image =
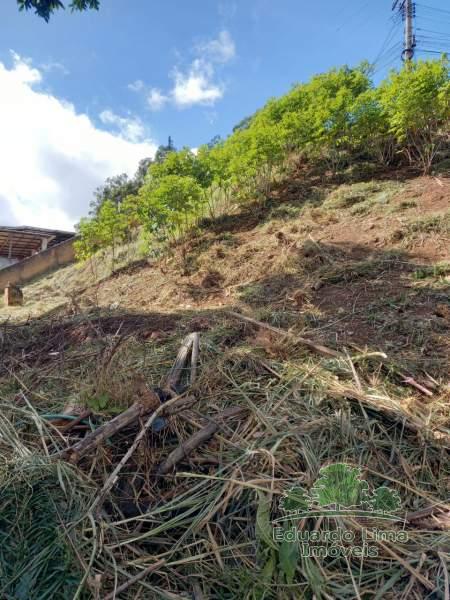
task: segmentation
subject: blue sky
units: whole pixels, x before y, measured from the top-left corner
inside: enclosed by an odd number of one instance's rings
[[[15,0],[2,0],[0,10],[0,64],[14,87],[20,79],[19,100],[12,93],[8,104],[0,107],[3,112],[27,109],[27,118],[20,126],[28,130],[15,145],[31,145],[40,151],[36,141],[45,138],[46,118],[50,129],[56,129],[50,100],[57,102],[61,113],[55,134],[44,149],[45,161],[39,160],[35,170],[48,178],[37,197],[50,198],[48,211],[42,213],[42,201],[32,200],[32,185],[18,193],[12,173],[6,190],[0,187],[0,220],[12,223],[37,220],[68,227],[84,214],[94,188],[107,176],[123,170],[133,173],[140,152],[147,154],[171,135],[177,146],[197,147],[217,134],[226,136],[235,124],[258,108],[270,97],[284,93],[293,84],[336,65],[355,64],[365,59],[374,60],[381,49],[387,50],[401,41],[401,23],[392,29],[392,0],[314,0],[189,0],[101,0],[101,11],[76,14],[61,11],[53,16],[49,24],[30,13],[18,13]],[[424,7],[421,24],[450,33],[450,14],[434,12]],[[399,49],[381,56],[376,77],[382,76],[390,65],[398,64]],[[70,122],[62,158],[58,154],[57,136],[64,135],[64,109]],[[428,5],[449,11],[448,0],[427,0]],[[86,178],[86,184],[80,184],[86,159],[91,161]],[[68,185],[76,188],[77,198],[62,189]],[[75,121],[87,129],[80,139]],[[76,162],[74,172],[69,173],[71,158]],[[43,100],[48,105],[33,113]],[[96,148],[96,156],[89,155],[91,145]],[[63,201],[57,199],[59,192],[65,194]],[[33,123],[34,117],[40,121],[40,127]],[[17,185],[22,184],[17,170]]]

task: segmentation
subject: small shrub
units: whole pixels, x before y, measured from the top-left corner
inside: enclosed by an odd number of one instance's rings
[[[408,224],[404,233],[406,237],[414,237],[418,234],[442,234],[444,235],[450,233],[450,212],[443,215],[435,215],[421,218],[411,222]]]
[[[300,207],[287,204],[281,204],[271,210],[270,215],[270,219],[288,220],[297,218],[300,214],[302,209]]]
[[[428,266],[424,266],[413,273],[413,278],[419,280],[428,278],[432,277],[437,278],[446,277],[444,276],[450,275],[450,263],[446,262],[438,263],[434,265]]]

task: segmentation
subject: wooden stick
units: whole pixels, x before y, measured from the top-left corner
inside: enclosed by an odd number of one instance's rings
[[[198,332],[193,333],[193,341],[191,357],[191,367],[190,382],[191,386],[195,381],[197,376],[197,371],[199,352],[199,341],[200,337]]]
[[[181,346],[175,361],[167,377],[163,382],[161,387],[165,389],[174,390],[181,379],[183,370],[184,369],[193,346],[195,337],[197,334],[192,333],[184,338]]]
[[[105,596],[103,600],[113,600],[121,593],[126,590],[131,586],[139,581],[151,573],[155,571],[165,564],[166,560],[159,560],[159,561],[148,567],[136,575],[132,577],[127,581],[121,585],[117,587],[117,589]]]
[[[403,378],[404,376],[403,382],[414,387],[426,396],[431,397],[433,396],[433,393],[427,388],[419,383],[412,377],[410,377],[402,375]]]
[[[158,474],[165,475],[178,463],[195,449],[213,436],[221,427],[220,421],[237,417],[242,415],[247,410],[241,407],[232,407],[219,414],[215,419],[210,421],[207,425],[192,435],[175,449],[169,455],[158,468]]]
[[[78,425],[84,420],[88,418],[92,415],[92,409],[88,409],[83,412],[75,419],[70,422],[59,429],[61,433],[66,433]]]
[[[159,414],[178,401],[180,397],[176,397],[160,405],[149,417],[141,429],[141,430],[136,436],[134,441],[108,478],[98,496],[91,507],[91,511],[96,506],[101,506],[106,495],[117,481],[119,473],[131,457],[134,452],[152,424]]]
[[[231,311],[227,311],[227,314],[261,328],[263,328],[273,332],[279,335],[290,339],[295,342],[303,345],[315,352],[328,357],[339,358],[345,358],[341,353],[320,344],[317,344],[305,338],[296,335],[290,332],[272,326],[266,323],[264,323],[238,313]]]
[[[72,446],[62,451],[59,455],[67,459],[71,462],[75,464],[85,455],[96,448],[107,439],[137,420],[140,417],[151,411],[156,407],[160,405],[160,400],[156,393],[147,390],[149,396],[144,399],[135,403],[125,411],[103,425]]]

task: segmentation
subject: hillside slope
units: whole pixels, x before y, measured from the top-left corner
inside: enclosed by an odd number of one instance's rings
[[[274,191],[265,205],[256,204],[204,224],[194,235],[173,247],[169,255],[160,260],[142,260],[121,269],[110,278],[103,260],[96,268],[96,284],[89,265],[67,267],[24,287],[26,303],[22,309],[3,309],[2,314],[12,318],[35,316],[65,305],[103,308],[129,312],[196,310],[234,306],[279,325],[312,334],[323,341],[339,346],[355,344],[392,352],[415,361],[423,368],[443,367],[448,355],[448,293],[450,282],[450,181],[444,178],[384,179],[326,187],[317,182],[307,183],[300,177]]]
[[[128,584],[121,597],[270,600],[307,598],[422,598],[434,592],[441,598],[447,593],[450,519],[449,491],[450,410],[450,178],[410,177],[403,173],[347,184],[327,184],[301,174],[273,190],[266,202],[243,206],[215,219],[208,219],[158,259],[140,259],[110,275],[104,258],[92,272],[88,264],[69,266],[24,287],[25,306],[0,310],[0,443],[4,486],[0,498],[0,531],[14,529],[0,552],[0,589],[9,597],[43,598],[49,591],[48,572],[55,598],[73,598],[78,589],[87,598],[109,597],[117,585]],[[368,528],[387,528],[395,537],[372,541],[374,555],[318,556],[303,554],[272,538],[273,523],[283,517],[286,498],[298,508],[328,464],[341,463],[358,467],[371,489],[395,490],[402,505],[399,520],[381,523],[371,517],[303,518],[294,522],[301,532],[325,531],[336,526],[351,532],[356,545]],[[195,381],[189,368],[175,393],[191,403],[145,430],[143,418],[110,438],[73,466],[66,460],[53,461],[48,455],[72,446],[148,395],[149,387],[166,401],[162,387],[184,337],[191,332],[200,332],[200,358]],[[65,420],[88,409],[89,416],[69,430]],[[117,467],[117,481],[102,495]],[[261,323],[242,322],[236,311]],[[135,438],[142,441],[127,458]]]

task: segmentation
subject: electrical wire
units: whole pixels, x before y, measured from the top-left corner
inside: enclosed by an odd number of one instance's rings
[[[399,26],[401,21],[398,17],[400,15],[396,15],[397,18],[394,17],[392,26],[387,35],[376,57],[372,62],[373,65],[376,65],[381,59],[385,51],[386,46],[391,43],[396,32]]]
[[[373,0],[367,0],[362,7],[361,7],[352,13],[345,19],[344,23],[337,28],[336,31],[340,31],[341,30],[357,17],[364,12],[369,5],[373,5]]]
[[[442,56],[444,54],[448,54],[450,53],[450,49],[448,52],[443,51],[439,51],[422,48],[417,48],[417,51],[420,53],[424,53],[429,54]]]
[[[377,65],[374,70],[373,75],[375,75],[389,67],[394,66],[395,64],[400,62],[401,58],[400,58],[403,45],[401,42],[399,42],[393,46],[385,53],[383,58],[379,60]]]
[[[424,4],[415,2],[415,6],[429,11],[430,12],[437,12],[446,14],[450,16],[450,10],[447,10],[434,7]]]

